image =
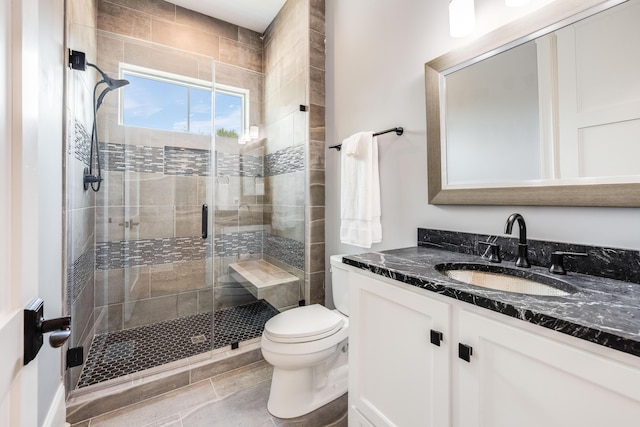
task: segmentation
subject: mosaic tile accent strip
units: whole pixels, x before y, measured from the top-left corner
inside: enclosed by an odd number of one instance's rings
[[[265,322],[279,312],[263,299],[252,303],[216,311],[213,315],[213,346],[211,337],[212,321],[212,313],[205,313],[120,331],[95,336],[88,353],[87,360],[81,374],[77,388],[81,388],[206,352],[210,350],[224,347],[236,342],[241,342],[261,336]]]
[[[265,161],[265,176],[271,176],[294,172],[303,171],[305,166],[305,150],[304,145],[298,145],[293,147],[289,147],[267,155]]]
[[[100,143],[101,164],[103,168],[108,171],[127,172],[163,173],[164,169],[164,150],[161,148],[136,145],[108,143]]]
[[[168,175],[199,176],[210,176],[210,153],[208,150],[192,149],[178,147],[164,146],[164,173]]]
[[[263,243],[265,233],[262,231],[254,231],[248,232],[222,234],[216,235],[214,239],[214,250],[217,257],[236,256],[240,254],[257,254],[263,252]]]
[[[67,268],[67,306],[68,312],[71,312],[71,307],[84,288],[94,272],[95,264],[95,252],[93,249],[89,249],[77,258],[72,265]]]
[[[304,271],[304,242],[301,242],[291,239],[280,237],[265,233],[264,253],[283,262]]]
[[[96,270],[118,269],[144,265],[166,264],[179,261],[202,260],[211,252],[208,248],[211,244],[200,237],[190,237],[150,239],[113,242],[96,242]]]
[[[73,147],[70,148],[73,153],[75,158],[83,163],[88,166],[90,162],[90,151],[91,139],[90,135],[84,125],[76,119],[74,122],[74,138]]]
[[[219,176],[263,176],[264,172],[264,164],[263,157],[248,155],[243,155],[220,152],[216,152],[216,174]]]

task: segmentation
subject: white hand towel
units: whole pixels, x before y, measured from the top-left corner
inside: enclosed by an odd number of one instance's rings
[[[382,238],[381,222],[380,193],[377,138],[373,137],[373,132],[360,132],[342,141],[343,156],[341,156],[341,217],[340,238],[343,243],[365,248],[370,248],[373,243],[381,242]]]

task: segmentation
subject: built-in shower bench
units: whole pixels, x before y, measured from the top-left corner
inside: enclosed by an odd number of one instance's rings
[[[257,299],[263,299],[279,310],[285,308],[297,305],[300,298],[300,279],[294,275],[285,271],[278,267],[264,260],[254,260],[235,263],[229,265],[230,272],[235,279],[238,282]]]

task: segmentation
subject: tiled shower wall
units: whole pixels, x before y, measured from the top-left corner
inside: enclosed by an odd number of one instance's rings
[[[308,303],[324,303],[324,123],[325,103],[324,96],[325,52],[324,47],[325,29],[324,0],[289,0],[266,31],[264,39],[265,75],[265,121],[268,137],[266,148],[265,170],[267,193],[265,203],[265,222],[269,225],[265,232],[265,258],[304,279],[304,297]],[[289,254],[290,260],[282,263],[283,254]]]

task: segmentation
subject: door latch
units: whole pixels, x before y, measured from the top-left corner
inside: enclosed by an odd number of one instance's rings
[[[23,357],[25,365],[35,358],[43,344],[43,334],[50,333],[49,340],[50,345],[55,348],[61,347],[68,339],[71,333],[70,325],[71,323],[71,316],[66,316],[53,319],[45,320],[43,314],[43,300],[39,298],[33,298],[24,310],[24,353]]]

